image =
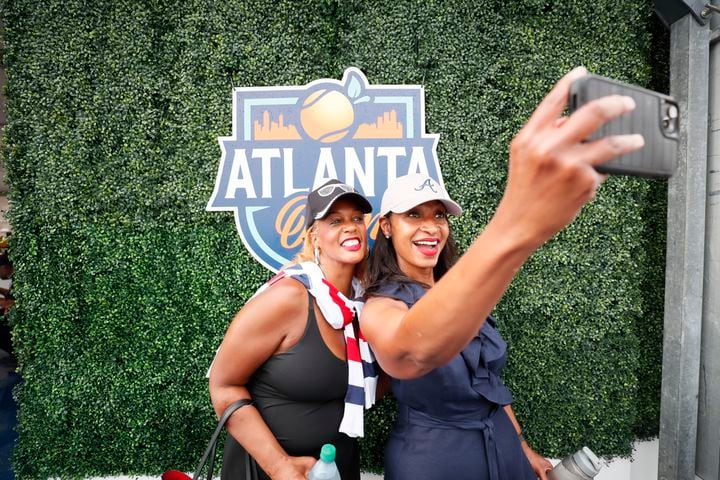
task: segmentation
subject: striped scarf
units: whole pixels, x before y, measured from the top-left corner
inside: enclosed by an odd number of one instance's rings
[[[350,300],[325,278],[319,266],[312,262],[303,262],[283,269],[259,289],[256,295],[283,278],[289,277],[301,282],[315,299],[324,318],[335,330],[343,329],[346,347],[348,368],[348,388],[345,399],[345,408],[339,431],[351,437],[362,437],[364,433],[364,424],[363,420],[364,410],[369,408],[374,404],[378,374],[377,364],[369,347],[361,332],[356,333],[353,324],[353,319],[359,317],[363,304],[362,300]],[[362,298],[363,288],[355,277],[352,284],[355,298]]]

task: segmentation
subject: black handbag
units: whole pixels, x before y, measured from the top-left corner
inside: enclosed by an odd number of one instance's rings
[[[193,475],[192,480],[199,480],[203,469],[207,463],[207,480],[212,480],[216,455],[217,442],[224,427],[230,416],[238,409],[242,407],[254,403],[250,400],[246,399],[241,399],[228,406],[219,420],[216,428],[210,439],[203,455]],[[255,460],[246,452],[247,457],[245,464],[245,474],[247,480],[258,480],[257,467]],[[177,470],[168,470],[162,476],[162,480],[191,480],[187,475]]]

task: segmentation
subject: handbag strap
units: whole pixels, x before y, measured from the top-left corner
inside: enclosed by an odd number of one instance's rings
[[[251,405],[254,401],[247,399],[241,399],[228,406],[219,420],[216,428],[208,443],[205,451],[193,476],[193,480],[198,480],[202,469],[210,458],[210,463],[208,467],[208,480],[212,479],[217,441],[224,426],[232,414],[238,409],[247,405]]]

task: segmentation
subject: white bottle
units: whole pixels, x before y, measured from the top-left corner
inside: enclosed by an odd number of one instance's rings
[[[309,473],[308,480],[341,480],[335,461],[336,450],[333,444],[324,444],[321,449],[320,458],[312,468]]]
[[[548,480],[591,480],[600,472],[600,462],[597,456],[587,447],[584,447],[580,450],[565,458],[550,471],[547,476]]]

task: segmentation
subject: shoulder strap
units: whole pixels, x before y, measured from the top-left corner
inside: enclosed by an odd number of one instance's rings
[[[228,406],[219,420],[216,428],[208,443],[207,447],[193,476],[193,480],[199,480],[201,471],[209,459],[211,461],[208,465],[208,480],[212,480],[213,475],[216,447],[219,436],[225,424],[232,414],[238,409],[247,405],[251,405],[254,401],[247,399],[241,399]]]

